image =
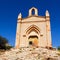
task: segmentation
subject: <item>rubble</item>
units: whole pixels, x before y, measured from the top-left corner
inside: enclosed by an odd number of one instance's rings
[[[45,48],[32,48],[28,47],[30,48],[24,48],[16,49],[12,48],[11,50],[7,51],[5,51],[5,53],[0,55],[0,60],[60,60],[60,52],[56,50],[53,50]],[[0,51],[0,53],[1,53],[1,52]]]

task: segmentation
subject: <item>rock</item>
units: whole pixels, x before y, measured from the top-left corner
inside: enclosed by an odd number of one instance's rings
[[[60,58],[60,52],[54,50],[50,50],[45,48],[32,48],[28,47],[30,48],[24,48],[16,49],[12,49],[8,51],[5,51],[5,53],[1,55],[0,56],[0,60],[59,60]]]

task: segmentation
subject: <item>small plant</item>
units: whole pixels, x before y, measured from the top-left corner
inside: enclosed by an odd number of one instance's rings
[[[60,53],[57,53],[58,56],[60,56]]]
[[[6,46],[5,49],[7,50],[9,50],[13,47],[11,46]]]
[[[35,47],[33,47],[33,50],[35,50]]]

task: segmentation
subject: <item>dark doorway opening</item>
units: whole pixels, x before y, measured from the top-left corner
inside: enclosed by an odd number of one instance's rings
[[[29,45],[32,45],[32,41],[29,41]]]

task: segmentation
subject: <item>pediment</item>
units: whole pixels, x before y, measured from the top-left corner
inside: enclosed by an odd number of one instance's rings
[[[45,21],[45,17],[43,16],[32,16],[30,17],[24,18],[23,17],[22,22],[28,22],[31,21],[29,22],[34,21]]]

